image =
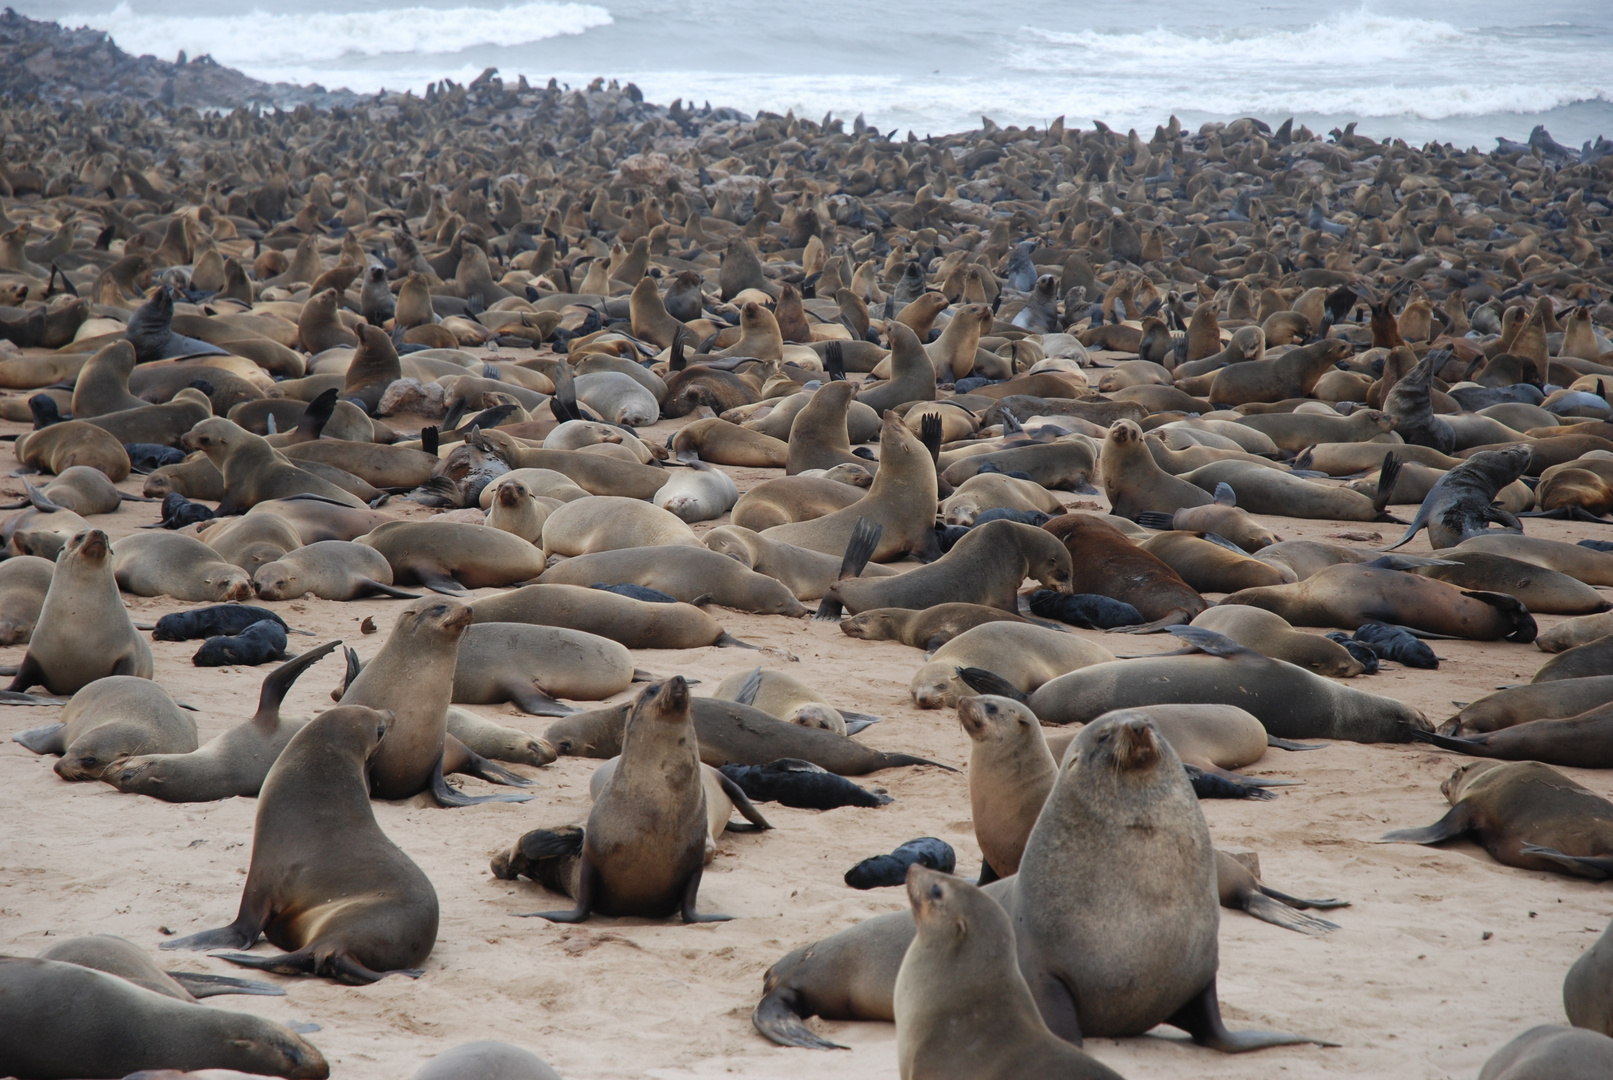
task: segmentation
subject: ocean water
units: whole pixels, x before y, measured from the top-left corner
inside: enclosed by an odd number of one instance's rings
[[[1044,125],[1058,114],[1080,128],[1096,120],[1148,134],[1173,113],[1190,125],[1253,114],[1275,124],[1290,115],[1322,132],[1354,119],[1365,134],[1493,148],[1496,135],[1523,140],[1537,123],[1571,146],[1613,131],[1613,0],[1551,0],[1538,6],[1500,0],[1435,0],[1407,5],[1371,0],[1114,0],[1093,3],[955,0],[891,3],[826,0],[761,4],[743,0],[257,0],[249,8],[205,0],[11,0],[23,14],[108,30],[125,50],[171,58],[182,49],[271,81],[317,82],[329,88],[418,90],[439,77],[465,81],[492,65],[505,77],[583,85],[598,74],[635,82],[649,98],[808,114],[862,115],[879,127],[932,135],[974,127],[983,114],[1001,123]]]

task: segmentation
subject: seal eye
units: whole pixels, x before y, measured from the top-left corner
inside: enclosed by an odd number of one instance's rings
[[[938,900],[942,899],[943,893],[942,887],[938,884],[933,884],[930,891],[930,895],[933,900]]]

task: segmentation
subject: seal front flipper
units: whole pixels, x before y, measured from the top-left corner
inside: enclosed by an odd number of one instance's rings
[[[681,916],[683,921],[688,924],[730,921],[735,917],[729,915],[713,913],[700,913],[697,909],[697,896],[700,883],[703,876],[703,867],[697,867],[685,886],[681,907]]]
[[[1211,655],[1225,658],[1244,655],[1253,656],[1262,655],[1238,643],[1229,637],[1203,627],[1185,626],[1170,626],[1167,631],[1199,651]]]
[[[454,596],[469,596],[469,591],[453,577],[441,564],[411,561],[398,568],[413,574],[425,587],[433,591]]]
[[[1390,831],[1380,838],[1380,842],[1406,842],[1422,844],[1436,844],[1460,836],[1473,826],[1472,812],[1468,803],[1463,802],[1454,806],[1438,822],[1426,827]]]
[[[1504,636],[1506,640],[1525,644],[1533,642],[1538,635],[1538,625],[1523,603],[1515,597],[1505,593],[1463,590],[1463,595],[1492,606],[1512,623],[1512,630]]]
[[[1255,893],[1243,898],[1240,909],[1255,918],[1283,928],[1313,936],[1318,936],[1340,929],[1339,925],[1324,919],[1308,915],[1260,893]]]
[[[538,716],[561,717],[571,715],[579,711],[549,696],[532,682],[520,682],[505,688],[510,700],[525,713]]]
[[[534,781],[515,773],[476,753],[453,735],[448,733],[445,737],[445,747],[441,770],[443,774],[456,773],[475,776],[492,783],[510,786],[531,786]]]
[[[530,801],[533,795],[522,792],[501,793],[477,797],[469,796],[448,784],[442,768],[442,757],[431,771],[431,791],[438,804],[444,807],[461,807],[494,802],[521,802]]]
[[[216,975],[188,972],[165,972],[168,976],[180,984],[196,998],[229,995],[285,996],[285,991],[279,987],[259,981]]]
[[[880,722],[881,718],[873,715],[843,710],[838,710],[846,723],[848,736],[857,734],[873,724]]]
[[[1186,1031],[1196,1043],[1226,1053],[1241,1053],[1270,1047],[1310,1043],[1322,1046],[1338,1046],[1316,1038],[1277,1032],[1255,1031],[1232,1032],[1225,1027],[1220,1012],[1216,989],[1216,979],[1212,976],[1208,986],[1198,995],[1165,1022]]]
[[[1533,844],[1523,844],[1520,849],[1521,854],[1530,855],[1553,862],[1563,870],[1572,875],[1597,880],[1605,880],[1613,877],[1613,856],[1579,856],[1567,855],[1555,849]]]
[[[1267,734],[1267,746],[1292,751],[1304,751],[1324,749],[1330,744],[1307,744],[1278,738]]]
[[[1043,1019],[1054,1035],[1078,1047],[1085,1044],[1072,991],[1064,981],[1046,969],[1038,957],[1022,948],[1019,953],[1020,967]]]
[[[248,908],[249,899],[244,896],[242,908],[236,920],[229,925],[170,941],[161,942],[158,947],[163,950],[185,950],[196,951],[230,947],[239,948],[250,948],[255,944],[268,920],[268,911],[256,912]]]
[[[592,865],[585,851],[579,855],[577,886],[576,907],[569,911],[553,911],[529,913],[519,917],[539,917],[551,922],[573,924],[587,921],[591,913],[592,899],[599,882],[599,873]]]
[[[955,672],[975,693],[1005,697],[1023,704],[1028,704],[1029,696],[997,673],[979,667],[955,667]]]
[[[66,747],[64,737],[65,725],[60,723],[53,723],[15,733],[13,740],[35,753],[41,755],[65,755]]]
[[[1449,736],[1412,728],[1411,735],[1414,741],[1423,741],[1444,749],[1469,756],[1482,757],[1492,757],[1487,751],[1488,738],[1486,734],[1470,738]]]
[[[739,688],[734,699],[737,703],[747,705],[754,705],[755,699],[761,688],[763,680],[762,669],[758,666],[751,671]]]

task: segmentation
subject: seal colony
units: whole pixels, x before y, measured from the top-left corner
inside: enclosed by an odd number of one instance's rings
[[[632,1075],[697,1068],[715,1052],[746,1075],[1077,1076],[1423,1074],[1542,1076],[1606,1059],[1605,884],[1613,872],[1611,595],[1613,157],[1536,138],[1486,153],[1243,119],[1195,130],[996,126],[919,141],[852,122],[648,103],[632,85],[546,86],[487,74],[471,83],[353,100],[333,110],[207,112],[146,99],[13,97],[0,106],[0,429],[17,450],[0,572],[12,748],[0,755],[8,880],[0,971],[0,1073],[120,1077],[137,1068],[247,1068],[289,1076]],[[121,934],[137,955],[174,964],[185,994],[240,990],[240,966],[285,992],[224,1010],[176,996],[157,977],[42,953],[45,935]],[[844,867],[920,838],[956,852],[955,874],[914,869],[906,891],[849,889]],[[199,640],[273,639],[277,670],[193,665]],[[124,1053],[157,1024],[154,1060]],[[118,1048],[79,1039],[92,1018]]]

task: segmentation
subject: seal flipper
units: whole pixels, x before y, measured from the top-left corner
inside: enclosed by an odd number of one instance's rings
[[[1278,738],[1267,734],[1267,746],[1292,751],[1306,751],[1324,749],[1330,744],[1307,744]]]
[[[1312,936],[1318,936],[1340,929],[1339,924],[1300,912],[1260,893],[1254,893],[1244,897],[1239,909],[1255,918],[1281,927]]]
[[[66,726],[60,723],[53,723],[15,733],[13,740],[35,753],[41,755],[64,755],[66,748],[64,734]]]
[[[433,591],[455,596],[469,596],[469,591],[461,584],[439,563],[428,563],[410,562],[406,568],[427,588]]]
[[[978,887],[1002,879],[997,872],[983,857],[980,873],[976,883]]]
[[[445,738],[445,746],[441,772],[445,773],[456,773],[475,776],[494,784],[522,787],[532,786],[535,782],[496,763],[476,753],[453,735],[448,733]]]
[[[13,692],[25,692],[35,685],[44,685],[44,672],[37,660],[31,653],[26,653],[18,668],[11,684],[6,689]]]
[[[439,757],[437,764],[432,768],[430,776],[431,793],[440,806],[454,808],[494,802],[521,802],[530,801],[533,795],[523,792],[509,792],[477,797],[467,795],[447,783],[443,767],[443,758]]]
[[[731,921],[733,916],[715,913],[699,913],[696,906],[698,890],[703,876],[704,866],[695,869],[686,883],[681,906],[681,918],[687,924]]]
[[[939,415],[927,414],[921,418],[919,435],[921,441],[929,452],[933,463],[939,471],[939,459],[942,437],[942,423]]]
[[[598,884],[598,873],[589,860],[586,851],[582,851],[579,857],[577,885],[576,907],[569,911],[553,911],[528,913],[519,917],[536,917],[557,923],[580,923],[586,921],[591,913],[592,899]],[[580,847],[583,838],[580,831],[577,838]]]
[[[1466,802],[1454,806],[1437,823],[1424,827],[1391,831],[1380,838],[1380,842],[1406,842],[1422,844],[1436,844],[1460,836],[1473,825],[1472,811]]]
[[[760,647],[741,640],[724,631],[721,635],[713,644],[720,648],[734,648],[757,649]]]
[[[1538,634],[1538,625],[1523,603],[1515,597],[1505,593],[1463,590],[1463,595],[1479,600],[1493,607],[1511,622],[1512,630],[1505,635],[1506,640],[1526,644],[1534,641]]]
[[[1414,741],[1422,741],[1444,749],[1470,756],[1489,758],[1494,756],[1487,752],[1487,736],[1482,735],[1470,738],[1449,736],[1414,728],[1409,731]]]
[[[545,694],[534,682],[526,680],[516,680],[504,688],[514,704],[523,711],[531,715],[557,717],[567,716],[579,711]]]
[[[1385,455],[1380,468],[1379,477],[1373,502],[1375,514],[1379,519],[1385,516],[1402,468],[1402,462],[1396,453],[1390,452]]]
[[[862,713],[843,710],[838,710],[846,723],[848,736],[857,734],[876,723],[880,722],[880,717]]]
[[[1565,871],[1573,875],[1598,880],[1613,878],[1613,856],[1579,856],[1567,855],[1555,849],[1533,844],[1524,844],[1520,849],[1521,854],[1531,855],[1554,862]]]
[[[1351,906],[1350,901],[1331,898],[1323,900],[1305,899],[1291,896],[1257,881],[1257,886],[1261,893],[1292,908],[1334,909]]]
[[[1243,782],[1228,775],[1209,772],[1184,762],[1183,767],[1197,798],[1238,798],[1262,800],[1274,799],[1276,795],[1261,784]]]
[[[876,549],[883,532],[883,525],[859,516],[848,542],[837,581],[857,577],[866,566]],[[823,598],[814,618],[826,621],[838,619],[842,611],[842,602],[827,593]]]
[[[737,704],[753,705],[762,683],[762,669],[759,665],[749,673],[736,694],[734,700]]]
[[[65,509],[60,505],[55,503],[46,496],[41,489],[32,484],[24,482],[25,492],[27,496],[27,502],[40,511],[46,513],[52,513]]]
[[[1139,526],[1158,531],[1174,531],[1174,514],[1170,513],[1154,511],[1144,511],[1138,513],[1134,519]]]
[[[1073,994],[1068,985],[1044,966],[1039,958],[1031,955],[1022,947],[1019,952],[1019,963],[1043,1019],[1054,1035],[1078,1047],[1084,1046],[1084,1038],[1081,1031]]]
[[[997,673],[979,667],[955,667],[954,671],[962,681],[977,693],[1005,697],[1027,705],[1030,697]]]
[[[1239,644],[1225,635],[1200,627],[1175,625],[1168,627],[1167,631],[1199,651],[1211,655],[1226,658],[1244,655],[1253,656],[1263,656],[1255,651]]]
[[[164,972],[197,998],[228,995],[285,996],[285,991],[277,986],[259,981],[216,975],[188,972]]]
[[[409,592],[389,584],[385,584],[368,578],[360,578],[359,582],[365,593],[377,593],[391,598],[402,599],[419,599],[421,594]]]
[[[719,771],[717,777],[724,793],[755,831],[771,830],[773,828],[739,785],[729,777]],[[726,828],[730,831],[752,831],[731,822]]]
[[[1220,1012],[1216,989],[1216,980],[1213,975],[1206,988],[1164,1022],[1186,1031],[1196,1043],[1226,1053],[1238,1053],[1278,1046],[1310,1043],[1323,1046],[1337,1045],[1316,1038],[1277,1032],[1253,1031],[1232,1032],[1225,1027]]]
[[[810,1049],[851,1049],[845,1045],[835,1043],[813,1033],[801,1022],[805,1014],[798,989],[787,986],[769,987],[752,1013],[752,1024],[760,1034],[779,1045]]]
[[[280,706],[291,687],[304,671],[342,644],[339,639],[317,647],[281,664],[264,679],[256,712],[249,722],[271,732],[278,726]]]

